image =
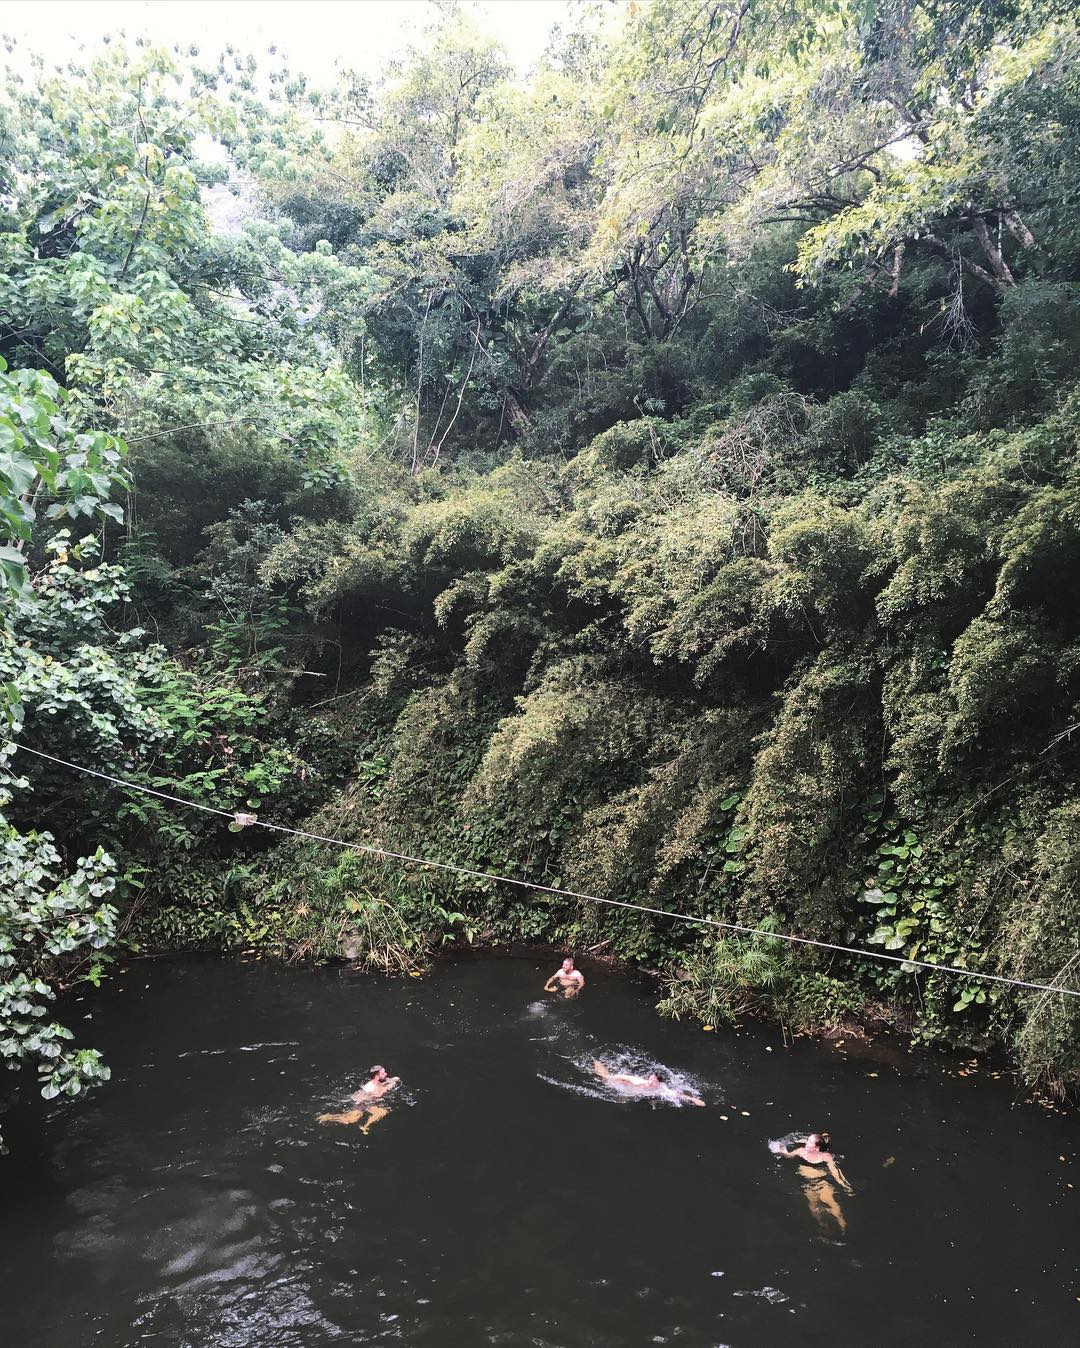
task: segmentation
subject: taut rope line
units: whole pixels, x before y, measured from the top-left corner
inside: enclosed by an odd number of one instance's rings
[[[755,936],[797,944],[939,972],[950,972],[963,977],[982,980],[1039,992],[1080,998],[1080,989],[1034,982],[844,945],[786,933],[768,931],[746,925],[690,915],[500,875],[453,864],[434,861],[366,844],[347,841],[261,820],[254,816],[226,811],[163,792],[9,741],[18,749],[72,770],[104,780],[122,788],[152,796],[249,826],[256,826],[276,832],[348,849],[389,860],[413,864],[470,878],[497,882],[541,893],[640,912],[655,916],[707,926],[745,936]]]

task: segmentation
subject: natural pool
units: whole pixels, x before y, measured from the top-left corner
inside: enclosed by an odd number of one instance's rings
[[[442,964],[423,980],[377,981],[346,970],[192,960],[134,965],[108,989],[75,1005],[83,1038],[106,1051],[114,1080],[88,1100],[61,1109],[28,1097],[7,1119],[12,1155],[0,1161],[0,1289],[5,1342],[22,1347],[95,1344],[249,1348],[332,1344],[533,1345],[751,1345],[1074,1344],[1080,1341],[1078,1122],[1012,1104],[1008,1083],[944,1074],[942,1061],[892,1065],[803,1040],[786,1049],[777,1030],[710,1033],[657,1018],[647,988],[620,975],[591,971],[585,994],[569,1003],[539,993],[556,961],[487,958]],[[772,1156],[767,1142],[794,1129],[828,1126],[856,1195],[839,1199],[847,1230],[820,1230],[795,1164]],[[705,1110],[620,1098],[597,1083],[588,1066],[598,1053],[632,1066],[663,1063],[707,1099]],[[361,1083],[373,1061],[403,1076],[401,1093],[370,1133],[314,1121]]]

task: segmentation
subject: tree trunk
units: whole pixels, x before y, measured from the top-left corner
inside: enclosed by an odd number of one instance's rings
[[[888,293],[890,298],[894,298],[898,294],[905,243],[901,240],[894,248],[891,272],[891,285]]]
[[[521,436],[531,429],[531,421],[514,392],[508,389],[505,395],[504,404],[511,430],[515,436]]]
[[[980,214],[972,217],[972,229],[978,239],[991,266],[994,276],[1002,286],[1011,286],[1015,284],[1015,280],[1008,266],[998,243],[988,229],[985,219]]]
[[[1011,208],[1002,211],[1002,217],[1006,226],[1021,245],[1026,249],[1036,247],[1036,240],[1017,211]]]

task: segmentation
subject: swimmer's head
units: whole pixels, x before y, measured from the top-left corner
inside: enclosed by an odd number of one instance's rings
[[[651,1088],[654,1088],[660,1086],[660,1080],[658,1074],[655,1072],[651,1072],[646,1079],[646,1085]]]
[[[372,1079],[380,1082],[385,1079],[387,1075],[385,1067],[380,1065],[370,1067],[369,1072]]]
[[[831,1141],[830,1136],[826,1131],[809,1135],[807,1141],[816,1147],[819,1151],[826,1152],[831,1150]]]
[[[566,957],[562,963],[562,967],[563,971],[568,973],[573,971],[574,967],[574,961],[572,957]]]

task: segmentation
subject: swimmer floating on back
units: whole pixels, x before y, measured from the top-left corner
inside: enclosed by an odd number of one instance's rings
[[[372,1126],[388,1114],[389,1110],[376,1102],[401,1082],[399,1076],[389,1077],[384,1066],[376,1065],[370,1069],[369,1080],[348,1098],[358,1107],[339,1113],[327,1113],[317,1116],[318,1123],[354,1124],[366,1117],[367,1121],[359,1130],[366,1136]]]
[[[842,1235],[846,1230],[846,1221],[837,1199],[836,1184],[849,1196],[855,1192],[836,1163],[829,1134],[824,1132],[809,1134],[803,1141],[793,1144],[784,1142],[770,1143],[770,1148],[775,1154],[800,1160],[799,1170],[810,1212],[824,1235],[832,1235],[834,1228]]]
[[[666,1098],[680,1104],[685,1102],[700,1107],[706,1106],[704,1100],[689,1092],[676,1090],[663,1084],[657,1073],[652,1072],[645,1076],[626,1073],[614,1072],[601,1060],[593,1060],[593,1070],[600,1079],[622,1090],[637,1092],[648,1094],[659,1092]]]
[[[583,975],[575,968],[573,958],[567,957],[559,968],[547,981],[544,986],[544,992],[554,992],[561,989],[565,998],[573,998],[583,989],[585,982]]]

